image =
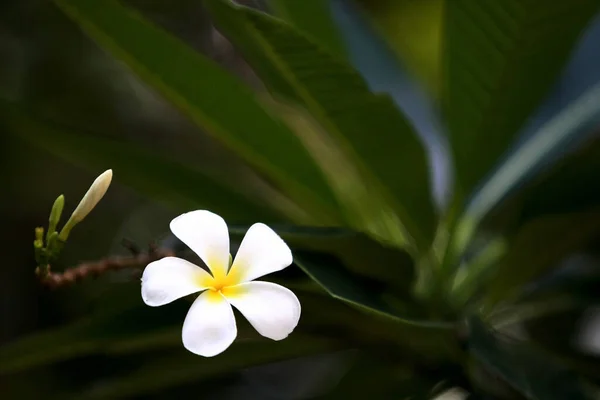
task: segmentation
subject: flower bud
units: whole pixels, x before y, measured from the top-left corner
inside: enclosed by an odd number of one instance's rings
[[[47,251],[50,255],[54,255],[54,254],[58,255],[58,253],[61,249],[61,246],[57,245],[60,241],[58,239],[58,231],[57,233],[56,231],[51,234],[47,236],[47,240],[46,247]]]
[[[34,231],[35,233],[35,238],[36,242],[40,242],[43,247],[43,242],[44,228],[42,227],[36,227]]]
[[[97,204],[105,194],[112,180],[112,170],[109,169],[96,178],[65,225],[61,231],[59,239],[65,242],[72,228],[78,223],[82,221]]]
[[[55,201],[51,210],[49,221],[48,230],[46,235],[47,235],[46,239],[49,240],[50,235],[56,231],[56,228],[60,220],[64,206],[64,196],[60,195]]]
[[[43,227],[35,227],[35,239],[33,242],[34,251],[35,259],[38,264],[43,264],[45,259],[44,256],[44,246],[43,237],[44,231]]]

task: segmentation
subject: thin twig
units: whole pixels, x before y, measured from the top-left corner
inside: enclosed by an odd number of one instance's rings
[[[121,242],[122,246],[126,248],[131,254],[136,256],[140,254],[141,254],[141,250],[137,244],[130,240],[125,238]]]
[[[84,262],[75,267],[67,269],[63,272],[52,272],[49,264],[45,273],[38,272],[41,282],[48,287],[53,288],[68,286],[88,277],[97,276],[101,275],[109,271],[122,270],[122,269],[143,267],[152,262],[168,256],[175,256],[172,250],[158,248],[151,246],[148,253],[138,254],[130,256],[119,256],[111,257],[96,261]]]

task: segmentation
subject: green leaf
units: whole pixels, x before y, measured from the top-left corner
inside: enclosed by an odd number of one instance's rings
[[[92,38],[109,53],[126,63],[137,75],[190,117],[195,122],[225,144],[283,188],[324,224],[340,221],[335,199],[322,174],[300,141],[292,131],[266,111],[250,88],[206,58],[185,45],[177,39],[143,19],[140,15],[112,0],[56,0],[56,4]]]
[[[467,212],[470,219],[478,220],[489,212],[527,177],[541,168],[548,158],[566,145],[574,138],[590,132],[596,128],[600,122],[600,84],[593,87],[544,125],[521,145],[506,161],[502,166],[483,186],[472,201]],[[578,193],[577,197],[599,199],[598,170],[600,164],[597,147],[591,150],[584,150],[583,159],[581,154],[568,157],[566,161],[561,161],[553,170],[555,176],[546,177],[546,181],[527,191],[527,197],[536,197],[534,208],[540,208],[535,212],[540,213],[542,209],[548,210],[554,204],[566,201],[565,197],[572,197],[576,188]],[[553,212],[578,210],[558,210],[554,208]]]
[[[4,103],[0,112],[4,125],[9,133],[74,164],[83,166],[93,171],[109,168],[114,169],[117,180],[128,184],[141,192],[181,210],[200,207],[207,208],[233,219],[250,221],[259,218],[268,221],[279,221],[283,218],[259,203],[259,199],[246,199],[243,194],[236,192],[221,184],[217,180],[160,155],[147,150],[137,144],[133,144],[126,141],[106,138],[98,134],[76,131],[35,117],[12,105]]]
[[[525,284],[538,277],[552,267],[556,267],[558,263],[571,253],[587,245],[600,234],[600,210],[597,209],[593,211],[540,217],[524,225],[514,238],[506,254],[495,268],[487,291],[486,300],[492,304],[502,300],[512,300],[514,296],[519,294]]]
[[[331,139],[358,171],[364,196],[358,200],[345,203],[349,217],[359,218],[359,228],[385,237],[399,244],[398,234],[390,230],[399,220],[418,248],[425,250],[431,244],[436,228],[436,216],[431,198],[426,156],[422,146],[410,125],[388,97],[371,93],[359,73],[333,56],[309,38],[284,23],[265,14],[221,0],[204,0],[218,26],[243,53],[266,83],[276,92],[296,101],[308,110]],[[339,185],[340,173],[331,171],[329,178]],[[342,185],[342,201],[347,199]],[[360,215],[368,210],[371,215]]]
[[[475,318],[471,318],[469,322],[469,342],[470,352],[485,365],[488,370],[497,375],[509,385],[530,400],[543,400],[586,399],[585,395],[578,379],[565,368],[542,354],[534,351],[530,344],[519,342],[511,342],[497,338],[482,322]]]
[[[526,120],[545,96],[561,70],[579,36],[600,8],[598,0],[579,0],[568,3],[558,2],[512,0],[496,1],[462,0],[446,0],[444,7],[442,55],[445,87],[442,94],[442,107],[446,117],[455,162],[460,195],[467,196],[491,170],[505,152]]]
[[[414,309],[405,305],[401,310],[404,314],[400,313],[393,308],[398,308],[398,304],[391,306],[381,298],[380,293],[372,292],[358,279],[347,271],[337,258],[306,252],[296,252],[294,263],[298,266],[333,297],[366,311],[401,323],[423,328],[446,329],[452,329],[453,324],[445,322],[412,319],[410,315],[415,313]]]
[[[478,252],[459,269],[455,273],[450,290],[450,296],[455,309],[459,309],[463,307],[479,294],[478,292],[481,288],[481,281],[487,279],[492,268],[506,253],[508,249],[506,240],[502,239],[494,239],[485,244]]]
[[[330,53],[335,55],[342,60],[346,58],[346,51],[336,26],[332,19],[330,7],[327,1],[317,0],[305,0],[301,2],[294,0],[269,0],[270,9],[278,17],[286,21],[326,48]]]

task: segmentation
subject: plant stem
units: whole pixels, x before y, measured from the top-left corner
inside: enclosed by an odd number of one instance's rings
[[[139,254],[135,254],[131,256],[120,256],[110,257],[95,261],[84,262],[63,272],[52,272],[50,265],[46,265],[45,268],[38,267],[36,271],[42,283],[47,286],[53,288],[68,286],[88,277],[101,275],[109,271],[142,267],[152,262],[168,256],[174,256],[174,251],[167,249],[162,249],[151,246],[147,253]]]

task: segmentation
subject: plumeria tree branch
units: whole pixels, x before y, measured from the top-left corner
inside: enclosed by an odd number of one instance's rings
[[[148,251],[144,253],[140,253],[137,249],[128,246],[132,251],[132,255],[128,256],[115,256],[93,261],[83,262],[76,266],[68,269],[62,272],[53,272],[50,265],[36,268],[36,273],[42,284],[51,288],[65,287],[90,277],[97,277],[107,272],[132,268],[142,268],[154,261],[175,255],[174,250],[159,248],[154,245],[150,245]]]

